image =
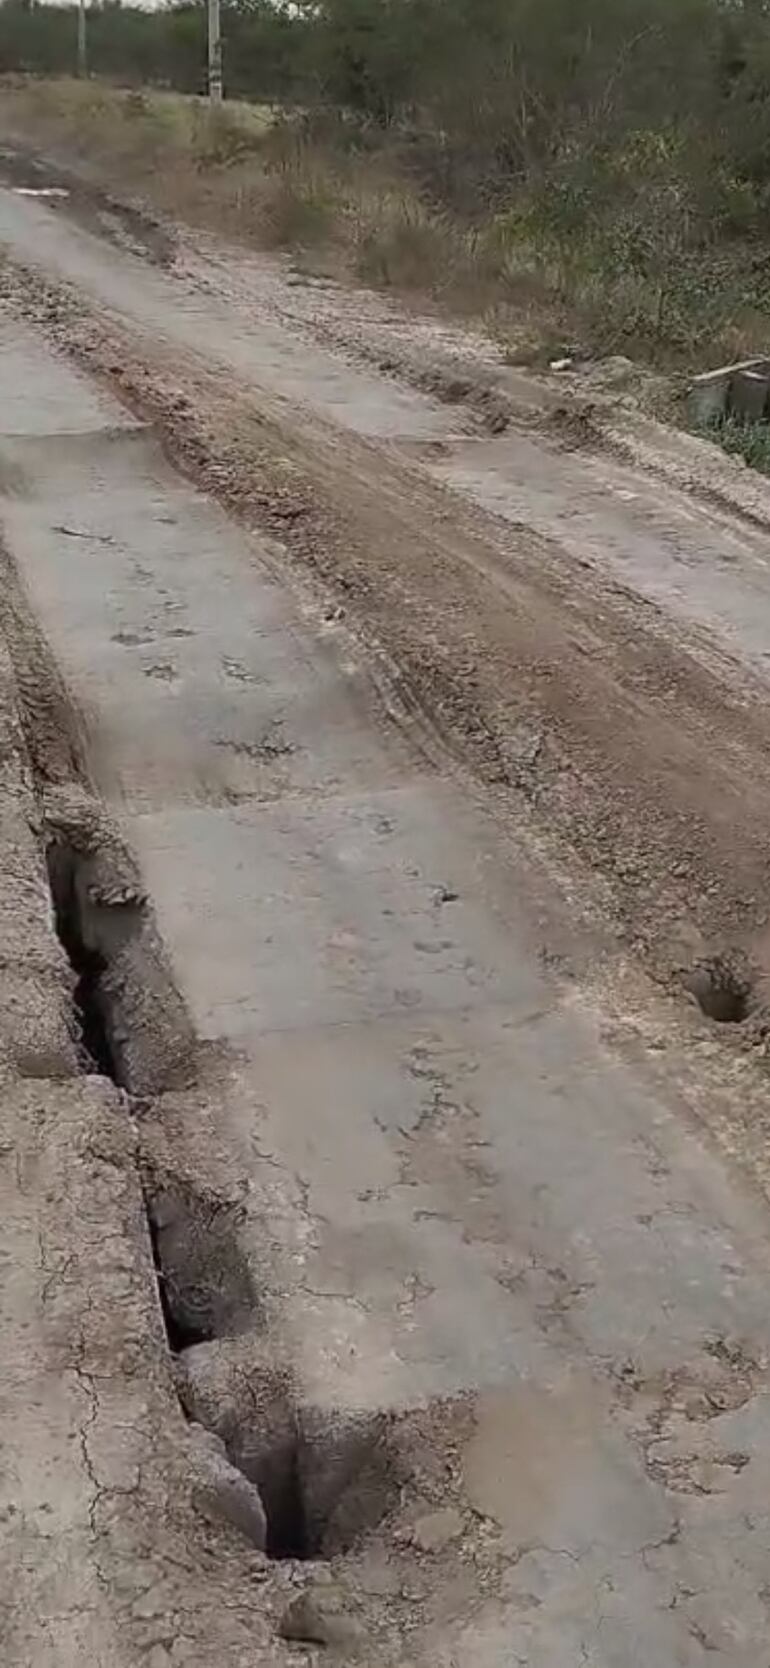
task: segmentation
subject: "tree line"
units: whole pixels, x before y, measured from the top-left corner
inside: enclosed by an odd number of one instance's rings
[[[512,156],[526,165],[584,124],[594,134],[656,120],[707,119],[740,103],[753,110],[765,94],[770,60],[770,5],[767,0],[223,0],[229,88],[240,97],[332,102],[386,126],[425,109],[450,128],[459,122],[482,134],[490,124]],[[181,0],[150,11],[115,0],[98,0],[88,6],[92,72],[132,83],[149,81],[191,92],[203,90],[205,58],[205,5],[202,0]],[[44,74],[67,73],[75,67],[75,6],[45,4],[45,0],[4,0],[0,8],[0,69]]]

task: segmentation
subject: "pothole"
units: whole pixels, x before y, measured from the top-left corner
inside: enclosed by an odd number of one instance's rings
[[[398,1502],[396,1467],[389,1440],[390,1416],[380,1411],[360,1413],[298,1405],[289,1379],[271,1364],[266,1347],[257,1367],[250,1340],[248,1358],[232,1358],[216,1344],[190,1350],[178,1363],[177,1385],[181,1403],[188,1417],[221,1439],[230,1462],[259,1492],[267,1523],[266,1552],[273,1560],[324,1561],[351,1550],[365,1534],[378,1527]]]
[[[180,1183],[162,1186],[151,1183],[145,1187],[145,1204],[161,1303],[170,1351],[176,1355],[196,1345],[213,1339],[233,1336],[247,1329],[257,1331],[264,1325],[263,1309],[237,1236],[244,1216],[239,1206]]]
[[[275,1560],[305,1560],[321,1557],[321,1546],[315,1542],[309,1533],[299,1463],[299,1448],[295,1441],[285,1449],[280,1448],[264,1460],[253,1480],[258,1488],[267,1519],[266,1555]],[[237,1464],[232,1452],[228,1449],[231,1460]]]
[[[399,1499],[387,1437],[388,1423],[386,1414],[353,1415],[335,1410],[304,1410],[299,1410],[294,1444],[281,1455],[271,1454],[259,1468],[261,1476],[254,1476],[264,1503],[268,1526],[267,1553],[275,1559],[322,1560],[350,1552],[366,1534],[378,1528]]]
[[[728,957],[715,957],[696,966],[684,980],[685,987],[695,999],[703,1015],[720,1024],[739,1024],[748,1018],[753,1006],[753,990],[752,981],[743,963],[734,961]]]

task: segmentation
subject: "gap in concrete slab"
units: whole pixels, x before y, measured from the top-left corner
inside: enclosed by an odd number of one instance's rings
[[[75,976],[74,1004],[83,1052],[88,1070],[119,1081],[118,1069],[109,1037],[99,984],[108,964],[100,951],[86,940],[78,884],[79,856],[70,846],[53,843],[46,852],[48,874],[57,934]]]
[[[111,1077],[121,1088],[141,1099],[190,1081],[195,1059],[196,1041],[194,1028],[164,951],[135,861],[97,802],[77,790],[46,799],[48,877],[56,930],[74,973],[74,1008],[83,1069]]]
[[[169,1289],[160,1251],[160,1236],[156,1216],[145,1197],[145,1207],[158,1293],[168,1345],[172,1355],[179,1355],[186,1349],[212,1338],[213,1334],[209,1327],[203,1324],[196,1325],[176,1298],[174,1288]]]
[[[208,1340],[235,1336],[247,1330],[258,1332],[264,1327],[263,1306],[237,1238],[243,1215],[240,1206],[196,1189],[188,1182],[144,1177],[145,1204],[169,1347],[174,1355]]]

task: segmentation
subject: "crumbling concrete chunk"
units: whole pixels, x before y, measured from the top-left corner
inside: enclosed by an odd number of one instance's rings
[[[285,1640],[322,1645],[343,1650],[348,1654],[358,1651],[365,1642],[366,1634],[362,1625],[350,1612],[350,1601],[333,1586],[316,1586],[306,1590],[291,1601],[284,1612],[279,1625],[279,1633]]]
[[[218,1517],[225,1520],[247,1537],[258,1550],[264,1551],[267,1543],[267,1519],[259,1491],[229,1460],[221,1439],[201,1426],[191,1423],[190,1432],[194,1471],[193,1496],[194,1504],[204,1515]]]

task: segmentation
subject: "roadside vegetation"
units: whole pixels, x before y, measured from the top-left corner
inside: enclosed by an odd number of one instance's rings
[[[205,10],[188,2],[151,11],[113,4],[89,8],[90,81],[62,80],[72,68],[76,33],[74,8],[7,0],[0,7],[1,102],[4,131],[51,136],[177,213],[254,242],[294,250],[307,265],[424,296],[484,318],[515,359],[577,346],[685,366],[767,348],[770,329],[770,5],[767,0],[309,0],[238,0],[223,7],[227,104],[212,115],[198,97],[205,84]]]
[[[729,454],[740,457],[751,468],[770,475],[770,421],[766,418],[749,420],[730,413],[702,427],[700,431],[705,437],[716,442]]]

